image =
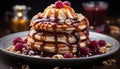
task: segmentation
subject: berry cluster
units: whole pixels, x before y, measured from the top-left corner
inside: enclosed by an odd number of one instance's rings
[[[96,40],[92,40],[89,45],[90,46],[84,47],[82,47],[79,49],[81,53],[80,52],[81,57],[82,55],[86,56],[92,54],[93,55],[100,54],[99,51],[99,47],[102,47],[106,45],[106,44],[105,40],[101,40],[97,41]],[[23,38],[17,37],[13,39],[13,44],[15,47],[15,51],[22,51],[23,48],[26,48],[26,46],[25,46],[27,42],[27,38],[21,39]],[[63,57],[66,58],[72,58],[75,56],[70,52],[68,52],[64,54]]]
[[[90,52],[93,56],[94,55],[100,54],[99,49],[99,47],[105,46],[106,44],[107,43],[103,40],[99,40],[99,41],[94,40],[92,41],[91,41],[89,46],[87,47],[82,47],[80,48],[81,56],[83,55],[86,56],[86,55],[90,55]],[[64,58],[73,58],[73,54],[69,52],[64,54]]]
[[[63,2],[60,0],[58,1],[56,1],[55,4],[56,8],[62,8],[64,4],[65,5],[70,6],[70,2],[69,1],[65,1]]]
[[[21,39],[23,38],[17,37],[13,39],[13,45],[15,46],[15,50],[18,51],[22,51],[23,47],[24,49],[27,42],[27,38]]]

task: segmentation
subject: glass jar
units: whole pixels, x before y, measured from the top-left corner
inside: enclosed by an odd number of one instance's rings
[[[10,25],[11,31],[14,32],[24,31],[29,29],[29,19],[27,15],[28,12],[31,8],[24,5],[16,5],[14,6],[13,7],[13,13],[9,13],[13,16],[11,17],[13,18],[9,19],[11,24]]]

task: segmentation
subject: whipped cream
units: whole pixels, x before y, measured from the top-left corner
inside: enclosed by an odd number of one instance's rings
[[[44,10],[43,17],[46,17],[52,19],[58,18],[56,19],[61,19],[74,18],[75,12],[74,11],[70,6],[64,5],[63,8],[56,8],[55,5],[53,5],[53,4],[49,6]]]

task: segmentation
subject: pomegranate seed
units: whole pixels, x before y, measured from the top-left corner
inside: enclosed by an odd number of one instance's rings
[[[21,51],[23,50],[21,49],[26,47],[21,43],[16,43],[15,46],[15,50],[17,51]]]
[[[69,52],[68,52],[64,54],[64,58],[73,58],[73,54]]]
[[[100,46],[105,46],[106,44],[105,40],[99,40],[98,42]]]
[[[58,0],[60,1],[56,1],[55,4],[56,8],[62,8],[63,6],[62,1]]]
[[[15,45],[17,43],[23,43],[23,40],[19,37],[17,37],[13,39],[13,44]]]
[[[71,6],[70,2],[69,1],[65,1],[64,0],[63,5]]]

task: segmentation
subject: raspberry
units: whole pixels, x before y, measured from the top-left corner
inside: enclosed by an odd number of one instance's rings
[[[80,50],[82,54],[87,55],[90,53],[90,49],[86,47],[81,47]]]
[[[21,51],[23,50],[21,49],[26,47],[21,43],[16,43],[15,46],[15,50],[17,51]]]
[[[90,42],[90,48],[93,49],[97,49],[99,45],[99,43],[95,40],[94,40]]]
[[[64,58],[73,58],[73,54],[69,52],[68,52],[64,54]]]
[[[15,45],[17,43],[23,43],[23,40],[19,37],[17,37],[13,39],[13,44]]]
[[[62,1],[58,0],[60,1],[56,1],[55,4],[56,8],[62,8],[63,6]]]
[[[69,1],[65,1],[64,0],[63,5],[71,6],[70,2]]]
[[[100,46],[105,46],[106,44],[105,40],[99,40],[98,42]]]
[[[94,55],[99,54],[99,50],[98,46],[99,48],[99,43],[95,40],[94,40],[90,42],[91,53]]]

